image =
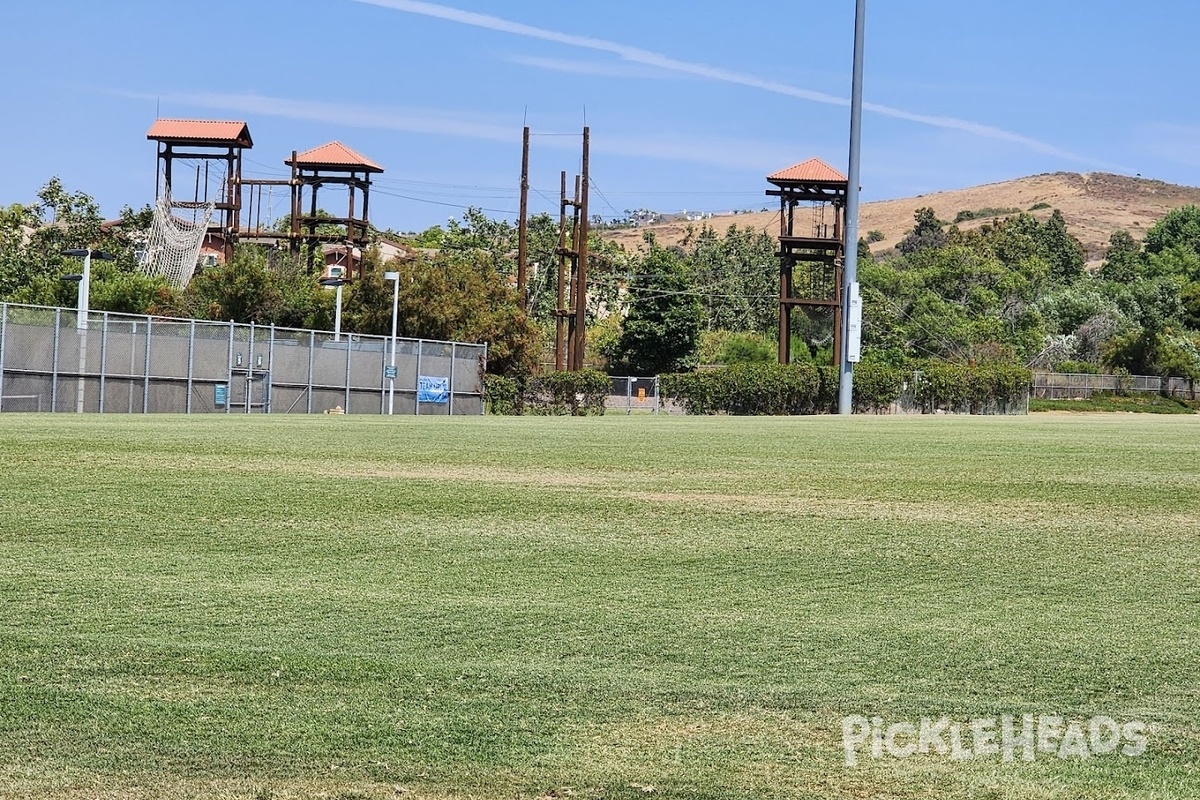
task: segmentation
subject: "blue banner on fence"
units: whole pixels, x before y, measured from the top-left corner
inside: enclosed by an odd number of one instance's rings
[[[449,379],[445,377],[419,376],[418,385],[418,401],[422,403],[449,403]]]
[[[214,404],[218,407],[223,407],[227,405],[228,399],[228,386],[224,384],[218,384],[214,386]]]

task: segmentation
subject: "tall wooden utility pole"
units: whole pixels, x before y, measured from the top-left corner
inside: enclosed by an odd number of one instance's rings
[[[589,169],[590,129],[587,125],[583,129],[582,169],[582,191],[579,196],[577,208],[580,220],[577,251],[578,262],[575,297],[574,364],[572,370],[580,370],[584,368],[586,344],[587,276],[589,219],[588,212],[590,188]]]
[[[527,259],[528,209],[530,133],[530,129],[527,125],[523,130],[523,147],[520,192],[520,203],[518,232],[517,285],[521,310],[527,310],[528,295],[527,284]]]
[[[565,354],[567,370],[573,371],[579,368],[576,364],[576,344],[578,293],[579,245],[580,221],[580,193],[581,189],[580,176],[576,174],[572,199],[566,202],[571,206],[570,237],[568,256],[570,260],[567,284],[567,301],[565,315],[567,322],[567,338]]]
[[[555,370],[560,371],[566,370],[566,325],[567,307],[566,289],[567,267],[569,252],[566,247],[566,211],[568,203],[566,194],[567,180],[567,171],[561,171],[560,213],[560,231],[557,252],[558,258],[556,318],[555,353]]]

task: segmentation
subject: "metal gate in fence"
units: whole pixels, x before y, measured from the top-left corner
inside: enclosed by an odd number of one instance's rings
[[[610,376],[611,388],[604,407],[609,411],[623,411],[628,414],[639,412],[657,413],[662,409],[659,390],[659,381],[657,377],[638,377],[630,376],[624,377]]]
[[[327,411],[358,414],[482,414],[487,344],[406,339],[202,321],[170,319],[97,312],[81,316],[71,310],[0,303],[0,412],[201,413],[317,413]]]

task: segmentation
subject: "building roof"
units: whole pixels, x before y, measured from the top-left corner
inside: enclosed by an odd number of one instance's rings
[[[384,167],[360,154],[338,141],[334,141],[299,154],[295,157],[294,162],[290,159],[284,162],[289,166],[314,167],[353,168],[368,172],[384,172]]]
[[[814,158],[772,174],[767,177],[768,182],[775,183],[848,183],[846,176],[819,159]]]
[[[237,146],[249,148],[253,146],[247,123],[242,121],[197,120],[175,119],[156,119],[147,133],[148,140],[168,141],[201,145],[220,145]]]

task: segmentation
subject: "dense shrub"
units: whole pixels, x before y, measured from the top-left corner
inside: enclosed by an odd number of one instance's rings
[[[1058,361],[1054,366],[1054,371],[1063,373],[1084,374],[1102,374],[1103,370],[1100,366],[1090,361],[1070,360]]]
[[[775,361],[777,348],[761,335],[748,333],[733,333],[726,338],[715,357],[714,363],[730,365],[746,363],[767,363]]]
[[[660,386],[661,395],[678,401],[689,414],[779,415],[816,413],[822,375],[812,364],[795,364],[784,366],[776,364],[752,363],[695,373],[676,374],[662,376]]]
[[[836,413],[839,400],[840,368],[831,364],[825,363],[817,367],[820,379],[817,396],[814,404],[816,413]]]
[[[853,378],[853,395],[852,400],[853,408],[856,413],[867,412],[878,412],[888,409],[899,397],[906,381],[911,376],[900,369],[884,364],[868,361],[863,361],[855,367]]]
[[[611,390],[611,382],[607,375],[594,370],[585,370],[577,372],[552,372],[531,376],[520,380],[494,375],[485,376],[485,397],[489,413],[500,415],[568,415],[577,416],[602,415],[605,410],[605,401]]]
[[[488,413],[499,415],[519,415],[522,410],[522,397],[521,384],[515,379],[499,375],[486,375],[484,381],[484,395]]]
[[[953,221],[955,224],[967,221],[1016,214],[1022,211],[1018,208],[1006,208],[986,207],[978,210],[963,210],[959,211]]]
[[[582,370],[577,372],[551,372],[530,377],[524,396],[524,410],[528,413],[581,416],[594,415],[604,415],[605,401],[611,390],[611,382],[608,376],[595,370]]]
[[[991,411],[1005,411],[1011,405],[1023,399],[1032,381],[1032,372],[1024,366],[1002,363],[991,363],[972,366],[932,361],[923,364],[914,376],[916,398],[925,412],[948,411],[966,411],[970,413],[987,413]]]
[[[831,413],[837,410],[840,370],[834,366],[746,364],[702,372],[661,376],[660,390],[663,396],[675,400],[690,414],[770,415]],[[911,385],[922,409],[928,413],[940,411],[982,413],[1002,411],[1025,399],[1033,374],[1021,365],[994,363],[970,366],[940,362],[922,362],[916,372],[869,360],[856,365],[854,373],[853,409],[859,413],[886,410],[899,399],[907,384]]]

